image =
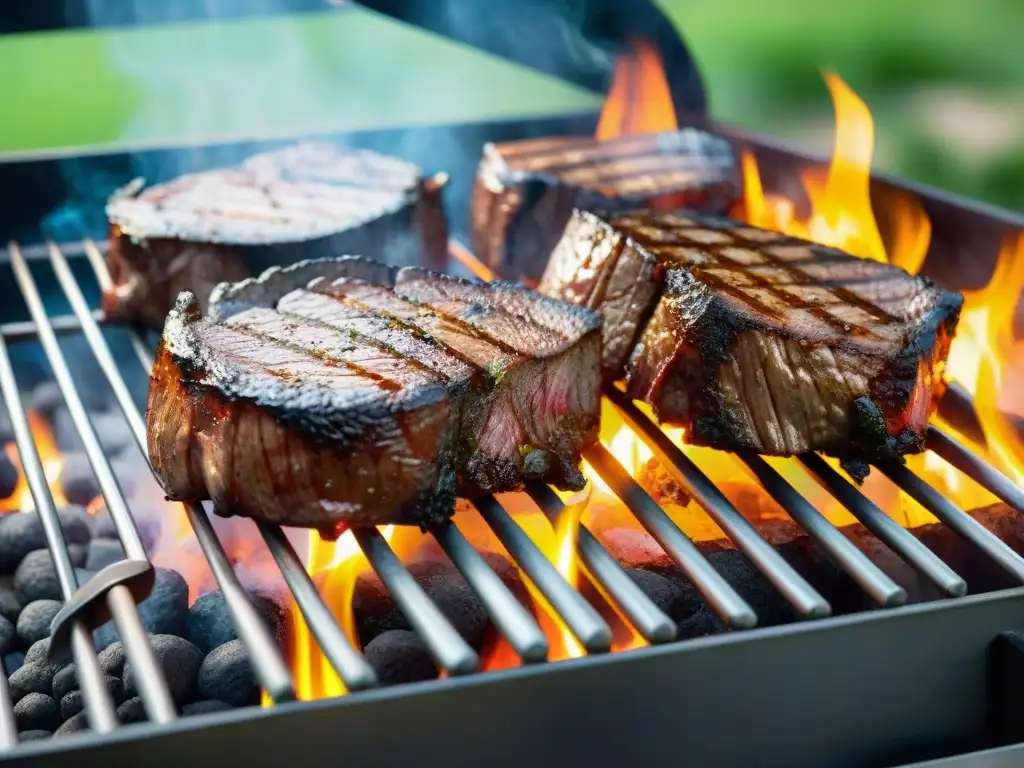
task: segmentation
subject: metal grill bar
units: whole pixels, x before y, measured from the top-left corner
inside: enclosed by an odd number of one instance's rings
[[[535,620],[455,525],[447,521],[431,528],[432,534],[480,599],[495,625],[525,663],[546,661],[549,649],[546,637]]]
[[[38,328],[40,341],[47,355],[56,381],[82,443],[85,454],[96,478],[107,508],[128,559],[149,561],[139,533],[109,462],[103,451],[77,390],[58,341],[49,324],[45,309],[28,265],[21,256],[16,244],[11,243],[8,250],[14,275],[30,313]],[[157,723],[170,723],[178,717],[166,683],[150,645],[133,641],[145,637],[134,601],[125,585],[116,585],[107,592],[107,602],[137,682],[137,687],[150,721]],[[60,538],[59,524],[54,533]],[[77,586],[72,582],[72,594]]]
[[[960,536],[974,545],[1018,580],[1024,583],[1024,560],[1004,542],[902,464],[892,463],[885,463],[876,465],[886,476]]]
[[[928,448],[962,472],[976,481],[983,487],[1018,512],[1024,515],[1024,491],[1015,483],[954,438],[935,426],[929,426],[927,441]]]
[[[877,602],[885,607],[889,607],[905,604],[907,597],[906,590],[897,584],[876,566],[847,538],[760,456],[749,454],[735,454],[748,467],[769,493],[806,532],[822,546],[842,569],[849,575]]]
[[[380,533],[375,529],[355,529],[354,535],[365,556],[399,607],[441,668],[451,675],[464,675],[476,671],[479,660],[477,655],[425,593],[420,585],[404,567]]]
[[[650,643],[664,643],[676,639],[676,628],[673,622],[638,586],[626,573],[621,566],[581,521],[578,532],[577,552],[590,577],[599,584],[642,637]],[[556,520],[565,510],[565,505],[549,486],[534,483],[528,487],[528,493],[547,515],[549,519]]]
[[[275,701],[292,700],[295,695],[290,675],[274,639],[238,580],[205,512],[199,504],[188,503],[183,505],[190,524],[224,597],[236,631],[249,650],[254,671],[261,685]],[[139,449],[148,462],[148,452],[145,422],[126,385],[100,329],[88,310],[88,306],[60,248],[52,244],[49,250],[51,264],[86,338],[91,350],[110,385]],[[86,241],[85,254],[95,253],[100,259],[88,258],[94,270],[100,268],[97,279],[102,284],[110,283],[101,256],[92,241]],[[133,333],[134,348],[147,372],[152,369],[152,359],[141,340]]]
[[[18,744],[18,732],[12,704],[8,682],[5,674],[0,674],[0,752],[5,752]]]
[[[258,527],[264,540],[278,564],[283,576],[320,648],[349,691],[361,690],[376,687],[378,683],[376,672],[354,648],[340,628],[327,606],[320,597],[316,587],[291,544],[279,526],[257,523]]]
[[[960,597],[967,593],[967,583],[928,548],[885,513],[819,456],[814,453],[799,458],[816,480],[839,501],[871,532],[950,597]]]
[[[63,535],[55,507],[21,399],[6,342],[0,337],[0,389],[8,408],[20,460],[38,514],[44,530],[64,600],[68,600],[78,587],[77,579]],[[80,621],[76,621],[72,630],[72,653],[76,669],[76,675],[83,693],[85,710],[94,730],[105,733],[115,730],[119,725],[111,697],[106,687],[89,631]],[[13,719],[13,709],[9,710],[5,706],[3,717]],[[10,705],[9,694],[4,703]]]
[[[623,392],[613,386],[606,388],[606,394],[626,421],[644,441],[659,461],[700,505],[736,545],[795,608],[801,615],[811,618],[822,618],[831,614],[831,609],[827,601],[761,536],[753,525],[737,510],[711,481]]]
[[[757,615],[735,590],[711,565],[692,542],[603,446],[599,443],[586,452],[585,457],[605,482],[630,510],[641,524],[659,544],[673,561],[689,578],[716,612],[730,626],[746,629],[756,625]]]
[[[505,548],[565,623],[572,634],[588,653],[602,653],[610,650],[612,638],[611,628],[590,604],[575,591],[493,496],[486,495],[474,500],[474,505]]]
[[[78,429],[122,540],[141,542],[76,390],[55,336],[57,331],[81,331],[100,365],[143,453],[147,454],[145,421],[118,368],[98,323],[103,315],[89,308],[61,248],[51,244],[33,249],[33,258],[47,257],[73,309],[73,316],[47,317],[24,256],[12,243],[8,257],[34,320],[0,325],[0,392],[20,418],[11,413],[29,481],[44,521],[49,500],[48,543],[56,561],[70,561],[17,389],[4,340],[38,337],[53,365],[56,379]],[[618,389],[606,394],[657,458],[803,616],[828,616],[829,604],[774,549],[679,448]],[[586,453],[587,460],[728,624],[743,628],[755,625],[756,615],[678,527],[600,444]],[[612,630],[585,598],[577,593],[493,496],[475,501],[480,513],[520,568],[590,654],[609,650]],[[475,671],[480,660],[375,529],[352,532],[370,564],[443,670],[452,676]],[[247,647],[258,681],[277,702],[295,697],[291,678],[276,643],[245,593],[202,505],[185,504],[187,517],[225,597],[237,633]],[[548,654],[547,640],[534,619],[452,522],[429,530],[484,604],[495,626],[525,662],[542,661]],[[260,523],[258,527],[318,644],[349,690],[373,687],[377,677],[339,627],[281,528]],[[907,596],[759,456],[741,456],[742,461],[800,525],[880,604],[899,605]],[[880,539],[949,596],[961,596],[967,587],[957,574],[817,456],[800,458],[809,472]],[[632,580],[592,533],[580,524],[576,551],[587,573],[639,634],[652,643],[673,639],[675,625]],[[1024,581],[1024,561],[981,525],[904,467],[881,467],[891,479],[1017,577]],[[100,674],[88,630],[78,625],[72,641],[77,663],[85,677],[86,708],[95,731],[118,726]],[[1024,499],[1024,491],[946,435],[933,428],[930,437],[939,454],[1015,507]],[[133,665],[140,646],[152,655],[129,592],[107,597]],[[74,252],[86,255],[102,288],[111,283],[100,248],[88,239]],[[550,488],[530,487],[531,498],[554,520],[564,511],[562,503]],[[9,742],[13,716],[0,679],[0,747]],[[153,355],[138,332],[129,336],[136,354],[148,373]],[[160,670],[153,665],[153,677],[166,690]],[[66,597],[76,589],[72,568]]]

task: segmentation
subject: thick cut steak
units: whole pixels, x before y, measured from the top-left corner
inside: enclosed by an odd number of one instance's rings
[[[193,294],[183,293],[167,321],[150,385],[147,417],[150,459],[170,499],[212,499],[220,511],[291,525],[315,527],[333,536],[345,526],[427,521],[451,514],[455,495],[515,490],[527,479],[548,482],[564,488],[583,487],[579,452],[597,438],[600,393],[600,317],[596,314],[507,283],[475,283],[416,268],[395,271],[377,262],[354,257],[305,262],[213,290],[209,316],[202,317]]]
[[[738,195],[738,180],[732,151],[726,141],[690,127],[676,132],[632,136],[602,141],[589,137],[554,137],[485,145],[479,168],[472,207],[472,224],[475,252],[495,273],[514,279],[539,280],[550,254],[561,235],[574,207],[609,211],[642,208],[672,210],[684,207],[722,214]]]
[[[137,181],[115,195],[106,206],[111,229],[108,262],[113,284],[102,300],[107,319],[117,322],[141,321],[159,328],[180,291],[190,290],[204,308],[212,287],[223,281],[237,281],[275,265],[346,253],[378,252],[388,264],[443,267],[446,257],[446,224],[440,197],[443,177],[424,180],[418,167],[402,160],[366,151],[347,151],[330,144],[302,144],[250,157],[239,166],[186,175],[146,189]]]
[[[608,218],[577,210],[554,254],[541,286],[543,292],[601,312],[604,319],[604,368],[606,379],[625,377],[629,395],[650,404],[661,422],[685,426],[688,441],[728,449],[747,449],[766,454],[785,455],[820,450],[864,462],[921,450],[927,423],[944,385],[941,373],[964,298],[890,265],[853,257],[837,250],[719,218],[688,214],[633,212]]]

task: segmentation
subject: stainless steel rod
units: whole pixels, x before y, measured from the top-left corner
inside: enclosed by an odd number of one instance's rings
[[[204,510],[197,504],[185,505],[188,519],[220,587],[239,637],[248,648],[256,677],[262,686],[275,701],[292,700],[295,696],[290,674],[271,633],[251,602],[236,576]],[[89,313],[87,304],[61,250],[51,244],[49,253],[56,276],[71,305],[93,354],[112,390],[139,448],[148,460],[146,425],[141,412],[130,393],[123,376],[98,325]],[[132,333],[133,344],[147,373],[152,369],[152,359],[144,356],[145,348],[137,334]],[[101,261],[92,265],[106,270]],[[91,252],[87,244],[86,253]]]
[[[402,612],[426,646],[440,667],[453,676],[469,674],[477,670],[479,661],[478,656],[426,594],[416,580],[405,568],[377,530],[372,529],[352,529],[357,541],[368,561]]]
[[[831,607],[824,597],[801,576],[759,533],[700,469],[657,425],[633,404],[629,397],[613,386],[608,386],[605,394],[613,403],[630,426],[636,431],[658,460],[714,521],[795,609],[801,615],[811,618],[822,618],[831,615]]]
[[[976,481],[983,487],[1018,512],[1024,515],[1024,490],[1005,475],[951,436],[934,426],[929,426],[927,438],[927,447],[962,472]]]
[[[612,639],[612,629],[592,605],[576,591],[506,511],[501,506],[493,496],[487,495],[474,500],[474,504],[486,522],[519,567],[530,579],[565,624],[567,628],[588,653],[603,653],[610,650]]]
[[[947,499],[935,489],[903,465],[895,463],[885,463],[877,466],[885,475],[960,536],[974,545],[1018,580],[1024,583],[1024,560],[1005,543],[975,519]]]
[[[239,638],[247,649],[256,679],[274,702],[293,701],[296,697],[292,679],[277,643],[263,617],[259,615],[237,577],[206,512],[199,503],[190,502],[183,505],[191,527],[225,599],[230,616]]]
[[[759,455],[747,453],[737,454],[738,458],[747,466],[768,492],[805,532],[821,546],[827,554],[879,604],[886,607],[904,605],[907,599],[906,590],[898,585],[875,565],[845,536],[802,496],[774,469]]]
[[[799,458],[812,476],[870,531],[895,552],[948,596],[957,597],[966,595],[967,583],[942,560],[909,532],[897,523],[819,456],[815,454],[808,454]]]
[[[0,324],[0,335],[8,341],[20,341],[37,338],[38,333],[36,325],[32,320],[27,321],[17,321]],[[81,326],[77,318],[73,315],[51,316],[51,326],[55,333],[61,334],[81,331]],[[97,309],[90,313],[95,319],[102,322],[103,318],[103,313]]]
[[[675,639],[676,629],[673,620],[650,599],[585,525],[580,522],[577,545],[577,552],[587,572],[604,590],[638,633],[650,643],[663,643]],[[549,486],[534,483],[528,485],[527,492],[550,519],[555,520],[564,513],[565,505]]]
[[[310,631],[334,669],[349,691],[361,690],[376,687],[378,681],[375,671],[355,649],[320,596],[315,585],[291,544],[279,526],[258,522],[258,527],[280,570],[303,616]]]
[[[584,456],[605,482],[630,510],[640,523],[659,544],[672,561],[682,570],[715,611],[730,626],[745,629],[756,625],[757,617],[752,608],[714,568],[694,544],[627,472],[605,447],[599,443],[586,451]]]
[[[6,673],[0,669],[0,751],[7,751],[19,743],[17,726]]]
[[[432,534],[481,601],[492,621],[525,664],[547,660],[549,648],[545,635],[532,615],[519,601],[484,559],[452,522],[446,521],[430,528]]]
[[[77,577],[64,540],[60,522],[21,398],[6,342],[0,337],[0,391],[7,406],[23,472],[32,495],[37,515],[43,528],[62,594],[66,602],[78,589]],[[72,652],[79,684],[83,694],[85,710],[91,726],[97,733],[109,733],[119,726],[113,702],[105,684],[92,641],[91,634],[81,621],[75,621],[72,631]]]
[[[83,450],[96,478],[107,508],[128,559],[148,560],[138,529],[128,509],[122,492],[89,418],[48,317],[30,269],[15,243],[11,243],[8,250],[14,275],[32,317],[38,328],[39,338],[51,367],[57,384],[82,443]],[[178,717],[163,674],[150,674],[159,668],[148,640],[140,646],[129,647],[133,637],[121,637],[126,653],[132,659],[138,659],[138,689],[150,721],[156,723],[170,723]],[[119,630],[122,625],[129,628],[139,620],[136,606],[133,601],[120,600],[108,593],[107,598],[112,617]],[[76,313],[80,321],[96,322],[89,317]],[[50,247],[51,258],[55,249]]]

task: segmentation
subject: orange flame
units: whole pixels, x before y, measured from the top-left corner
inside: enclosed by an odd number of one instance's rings
[[[68,503],[61,488],[60,479],[66,461],[58,448],[50,425],[44,417],[36,411],[28,410],[27,415],[29,424],[56,509],[64,509]],[[33,510],[35,507],[16,446],[12,441],[4,445],[4,452],[19,470],[17,485],[9,498],[0,500],[0,511],[4,512]]]
[[[633,42],[632,50],[616,60],[612,85],[602,110],[595,136],[600,140],[609,140],[620,136],[671,131],[678,127],[671,94],[657,48],[651,42],[640,39]]]
[[[893,263],[913,273],[920,269],[930,244],[931,225],[921,205],[913,198],[903,197],[895,201],[890,212],[893,222],[893,241],[888,250],[882,239],[871,203],[871,165],[874,146],[874,126],[870,109],[837,74],[826,72],[824,76],[833,101],[836,117],[835,145],[831,162],[825,175],[820,168],[811,168],[800,175],[810,206],[810,214],[805,218],[797,217],[795,204],[783,195],[765,195],[755,156],[747,149],[741,154],[741,168],[744,184],[743,218],[751,224],[783,232],[844,250],[860,257]]]

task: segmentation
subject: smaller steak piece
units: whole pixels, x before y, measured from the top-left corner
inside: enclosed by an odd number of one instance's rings
[[[475,252],[495,273],[515,279],[538,280],[575,207],[612,211],[639,208],[672,210],[684,207],[722,214],[737,197],[739,188],[734,158],[727,142],[710,134],[689,128],[674,132],[624,137],[602,141],[589,137],[554,137],[485,145],[478,172],[472,207],[472,224]]]
[[[250,157],[239,166],[186,175],[146,189],[140,179],[114,195],[106,208],[111,227],[108,264],[113,284],[103,297],[103,310],[112,322],[142,322],[159,328],[179,292],[187,290],[195,294],[204,310],[212,287],[223,281],[237,281],[272,266],[343,253],[376,252],[392,265],[444,266],[446,257],[446,225],[440,197],[443,176],[423,180],[418,168],[402,160],[366,151],[347,151],[330,144],[302,144]]]
[[[478,284],[419,269],[394,270],[376,262],[353,257],[304,262],[214,290],[208,318],[201,318],[194,296],[185,293],[169,316],[151,380],[147,422],[151,461],[170,499],[212,499],[220,511],[290,525],[314,527],[332,536],[350,525],[421,522],[451,514],[456,488],[463,494],[515,490],[528,478],[571,488],[583,487],[579,452],[596,439],[599,415],[600,363],[600,316],[506,283]]]
[[[723,219],[690,214],[636,212],[607,217],[577,211],[553,255],[540,290],[602,312],[605,321],[605,376],[617,379],[624,363],[629,395],[650,404],[661,421],[684,426],[689,442],[727,449],[748,449],[764,454],[787,455],[820,450],[854,460],[869,461],[921,450],[928,420],[944,387],[941,372],[964,298],[887,264],[856,258],[831,248]],[[849,468],[858,473],[867,469],[854,461]]]

